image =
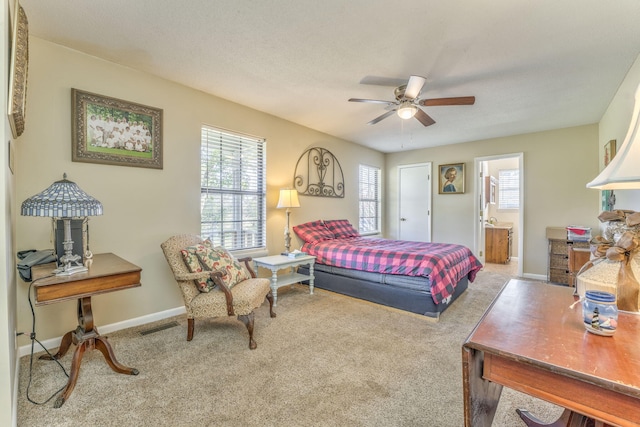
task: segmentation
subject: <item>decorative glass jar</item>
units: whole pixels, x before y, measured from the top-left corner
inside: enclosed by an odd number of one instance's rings
[[[614,334],[617,327],[618,315],[618,309],[616,303],[616,298],[614,294],[607,292],[591,290],[585,292],[585,297],[583,301],[583,320],[586,330],[597,335],[610,336]]]
[[[630,231],[640,235],[640,225],[629,226],[628,227],[624,221],[609,221],[603,233],[603,235],[607,240],[612,242],[617,243],[620,238],[625,231]]]

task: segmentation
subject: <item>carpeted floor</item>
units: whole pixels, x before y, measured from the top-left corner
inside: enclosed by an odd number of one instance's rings
[[[186,342],[186,318],[179,317],[110,334],[109,338],[119,362],[140,370],[138,377],[118,374],[110,370],[99,351],[85,353],[76,387],[69,400],[59,409],[52,408],[54,399],[43,405],[31,404],[25,395],[29,374],[29,356],[22,357],[20,370],[18,420],[19,426],[249,426],[421,426],[458,427],[463,425],[461,345],[501,287],[513,274],[513,269],[490,266],[479,273],[474,284],[435,322],[422,317],[320,290],[310,297],[307,287],[300,285],[279,289],[277,318],[270,319],[266,302],[256,313],[255,335],[259,348],[250,352],[245,325],[232,319],[197,322],[193,341]],[[526,407],[544,421],[551,421],[561,413],[562,409],[505,388],[493,426],[510,427],[523,425],[514,411]],[[66,383],[66,378],[54,362],[34,360],[30,398],[42,402]],[[72,348],[61,362],[69,370]],[[142,334],[158,326],[157,332]]]

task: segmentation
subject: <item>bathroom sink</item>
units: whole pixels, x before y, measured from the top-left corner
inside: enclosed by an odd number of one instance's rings
[[[513,223],[511,222],[497,222],[493,224],[493,227],[498,228],[511,228],[513,227]]]

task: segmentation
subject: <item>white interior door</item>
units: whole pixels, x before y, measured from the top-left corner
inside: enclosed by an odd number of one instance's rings
[[[485,262],[485,232],[484,223],[487,213],[487,200],[485,178],[487,175],[488,165],[488,161],[482,161],[477,164],[476,170],[477,188],[476,194],[478,205],[478,211],[477,209],[478,216],[476,217],[477,245],[478,250],[475,254],[483,265]]]
[[[431,242],[431,239],[431,163],[424,163],[420,164],[399,166],[399,239],[404,240]]]

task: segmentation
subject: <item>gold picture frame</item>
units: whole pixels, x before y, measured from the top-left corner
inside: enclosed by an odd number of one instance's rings
[[[72,88],[72,161],[159,169],[163,169],[162,124],[163,109],[156,108],[79,90]]]
[[[605,144],[604,149],[604,166],[606,167],[616,154],[617,150],[617,144],[616,140],[611,140]]]
[[[602,211],[611,211],[614,209],[615,201],[615,197],[614,190],[602,190],[601,195],[601,205]],[[605,144],[604,149],[604,166],[606,167],[615,156],[617,152],[617,140],[610,140]]]
[[[439,165],[438,169],[439,173],[439,194],[462,194],[466,191],[464,187],[465,181],[465,163],[458,163],[456,164],[449,164]]]
[[[10,55],[11,59],[9,75],[8,114],[9,121],[12,132],[14,138],[18,138],[24,132],[25,124],[28,60],[28,22],[25,11],[16,0],[14,9],[11,32],[12,36],[11,45],[11,51]]]

